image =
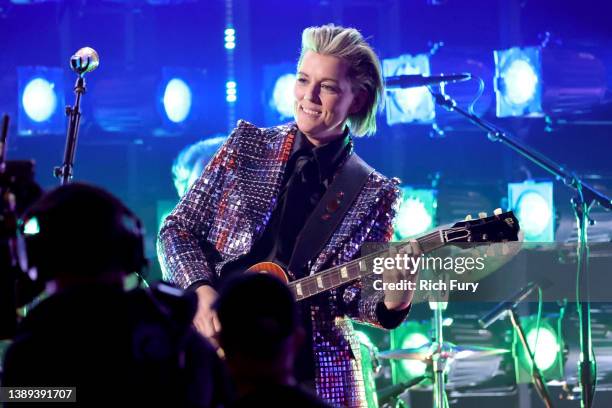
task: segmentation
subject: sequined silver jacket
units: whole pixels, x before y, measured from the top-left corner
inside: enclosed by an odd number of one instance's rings
[[[159,233],[158,254],[165,278],[184,289],[200,280],[215,285],[225,264],[247,253],[265,229],[275,206],[297,128],[294,123],[263,129],[241,120],[235,129],[207,166],[203,173],[165,221]],[[371,285],[360,282],[331,291],[311,305],[317,394],[336,405],[356,407],[365,406],[365,392],[361,370],[359,346],[354,335],[350,318],[377,326],[386,326],[377,312],[385,294],[368,289]],[[399,180],[386,178],[376,171],[370,176],[335,232],[318,256],[307,264],[312,275],[324,267],[340,265],[355,258],[363,242],[385,242],[390,240],[392,233],[392,222],[399,199]]]

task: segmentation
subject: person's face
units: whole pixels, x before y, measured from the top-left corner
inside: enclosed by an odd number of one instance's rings
[[[329,143],[342,135],[348,115],[359,110],[361,97],[353,93],[350,80],[347,75],[348,66],[346,62],[336,57],[307,51],[298,72],[294,90],[295,99],[294,104],[295,117],[298,127],[315,146]]]

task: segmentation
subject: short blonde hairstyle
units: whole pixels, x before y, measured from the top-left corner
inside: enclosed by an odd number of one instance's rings
[[[374,134],[376,130],[376,116],[378,109],[383,107],[384,99],[384,86],[381,69],[381,65],[379,59],[372,48],[365,40],[359,31],[353,28],[347,28],[329,24],[323,26],[306,28],[302,34],[302,44],[300,56],[298,63],[298,70],[307,51],[312,51],[316,53],[337,57],[347,62],[349,67],[348,75],[353,87],[353,92],[365,91],[366,99],[363,107],[357,112],[348,116],[348,125],[353,135],[360,136]]]

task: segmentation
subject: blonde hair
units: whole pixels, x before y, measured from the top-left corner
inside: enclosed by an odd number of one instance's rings
[[[365,40],[359,31],[353,28],[347,28],[329,24],[323,26],[306,28],[302,34],[302,44],[300,56],[298,63],[298,70],[307,51],[312,51],[320,54],[333,56],[346,61],[349,67],[348,75],[353,87],[353,91],[365,91],[366,99],[363,107],[356,113],[349,115],[347,123],[353,135],[360,136],[374,134],[376,130],[376,115],[378,108],[382,108],[384,101],[384,86],[380,61],[372,48]]]

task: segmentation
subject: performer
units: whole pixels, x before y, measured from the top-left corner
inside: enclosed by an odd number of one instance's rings
[[[288,273],[293,280],[354,259],[364,242],[387,242],[392,234],[392,222],[399,199],[399,180],[387,178],[372,170],[352,201],[342,203],[342,193],[329,203],[332,213],[336,206],[348,205],[346,212],[321,250],[302,264],[294,265],[304,246],[300,244],[318,238],[316,233],[304,238],[305,226],[315,222],[315,231],[329,228],[325,217],[310,217],[343,166],[354,160],[352,138],[375,133],[376,127],[375,114],[383,100],[384,90],[379,59],[357,30],[331,25],[304,29],[294,94],[295,123],[263,129],[242,120],[189,191],[166,220],[160,232],[158,251],[165,277],[181,288],[195,289],[200,302],[194,325],[207,337],[212,337],[221,328],[211,307],[217,295],[216,288],[229,275],[242,272],[252,264],[267,260],[290,267]],[[365,392],[360,367],[359,345],[353,334],[350,318],[389,329],[398,326],[408,314],[412,293],[365,291],[370,285],[359,282],[319,295],[302,303],[310,332],[309,355],[298,362],[298,375],[302,381],[313,378],[319,396],[334,404],[353,407],[365,406]],[[394,276],[384,276],[385,280],[414,279],[416,275],[404,275],[396,271]]]

